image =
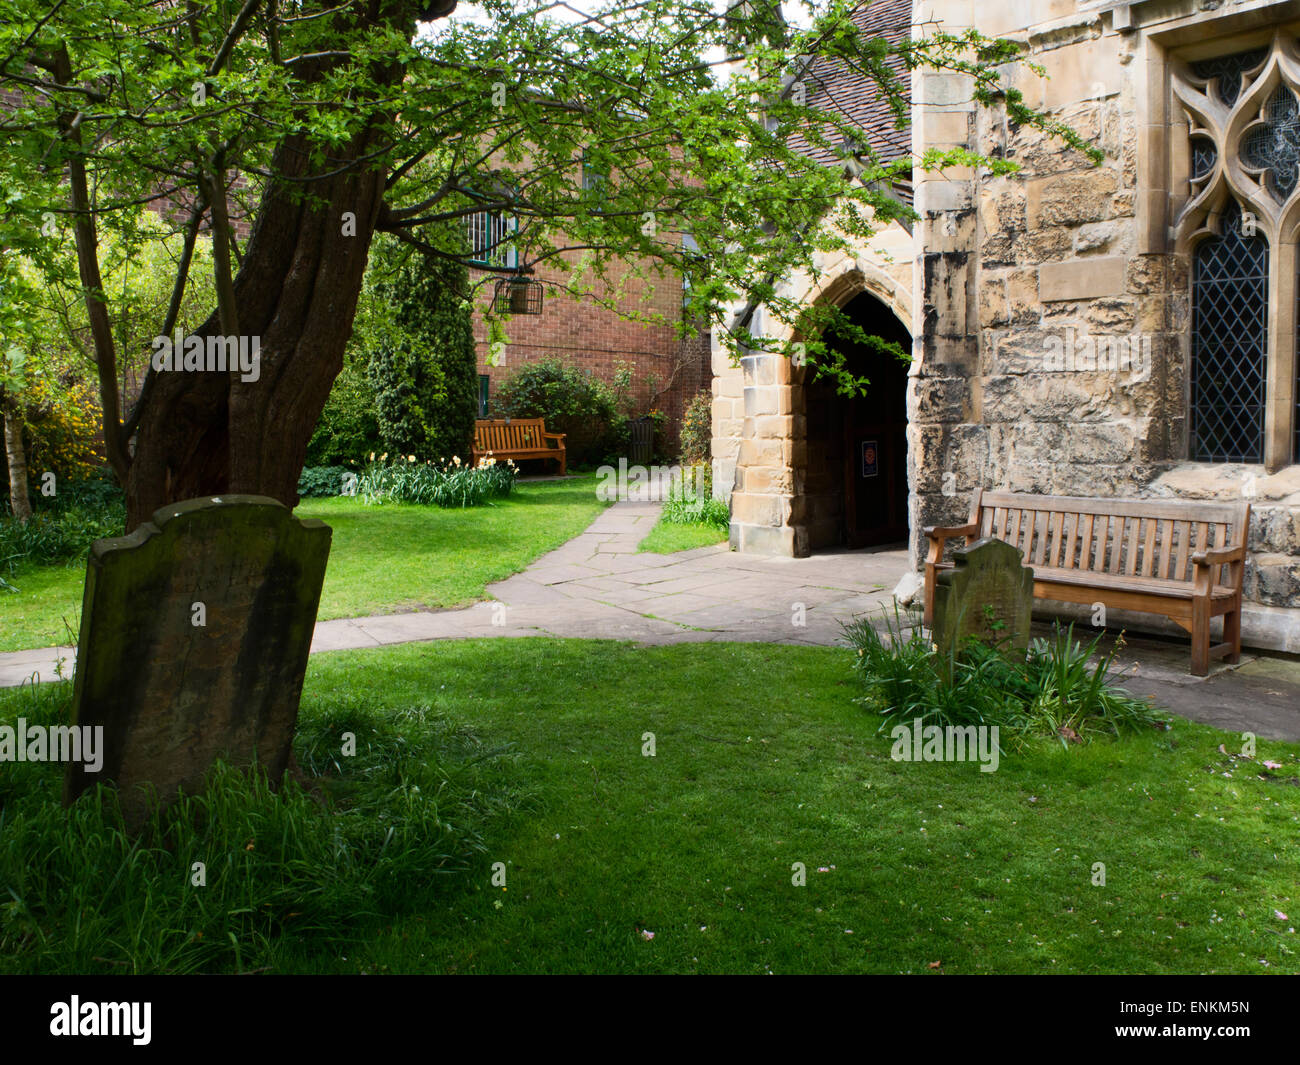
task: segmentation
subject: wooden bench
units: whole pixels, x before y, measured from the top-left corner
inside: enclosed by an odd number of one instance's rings
[[[1191,673],[1206,676],[1211,656],[1222,656],[1232,664],[1240,659],[1242,586],[1250,517],[1250,504],[1075,498],[976,490],[968,523],[958,527],[926,527],[930,546],[925,566],[925,625],[932,626],[936,572],[951,565],[943,560],[946,541],[965,536],[967,545],[987,536],[1012,544],[1034,572],[1034,595],[1038,598],[1082,604],[1102,603],[1109,607],[1164,615],[1189,632],[1192,638]],[[1210,620],[1223,616],[1223,643],[1210,646]]]
[[[498,459],[548,459],[558,461],[560,476],[566,473],[565,434],[549,433],[545,430],[544,419],[515,419],[476,420],[471,459],[476,466],[482,458],[491,457]]]

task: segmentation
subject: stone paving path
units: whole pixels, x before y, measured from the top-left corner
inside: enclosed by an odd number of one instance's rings
[[[907,563],[906,551],[833,552],[806,559],[770,558],[733,554],[725,543],[666,556],[636,552],[636,546],[657,520],[661,504],[624,502],[608,508],[583,533],[533,563],[526,571],[486,588],[496,602],[481,602],[465,609],[329,621],[317,625],[312,651],[334,650],[429,639],[536,635],[624,639],[647,643],[694,642],[720,640],[829,644],[837,641],[841,622],[886,603]]]
[[[394,614],[317,622],[312,653],[439,639],[536,636],[612,638],[653,644],[729,640],[827,645],[837,641],[841,622],[868,611],[877,616],[908,564],[905,550],[827,552],[807,559],[769,558],[731,553],[725,543],[670,555],[636,554],[636,546],[657,520],[661,504],[624,502],[609,507],[581,534],[533,563],[526,571],[486,588],[494,600],[455,610]],[[55,680],[55,661],[61,658],[64,677],[72,674],[76,648],[64,647],[0,654],[0,686],[17,686],[33,676]]]

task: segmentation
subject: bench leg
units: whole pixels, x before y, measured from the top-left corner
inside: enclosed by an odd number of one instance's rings
[[[928,562],[925,566],[924,600],[923,623],[925,627],[932,628],[933,624],[935,590],[937,567]]]
[[[1230,664],[1236,664],[1240,662],[1241,654],[1241,630],[1242,618],[1240,606],[1236,610],[1224,615],[1224,641],[1230,648],[1223,660]]]
[[[1196,676],[1207,676],[1209,668],[1210,617],[1208,603],[1203,599],[1197,599],[1193,601],[1191,664],[1191,673]]]

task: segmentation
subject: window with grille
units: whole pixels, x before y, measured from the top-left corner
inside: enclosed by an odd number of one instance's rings
[[[1278,32],[1269,45],[1177,66],[1173,87],[1190,123],[1186,173],[1191,192],[1176,221],[1175,230],[1191,261],[1191,326],[1189,376],[1189,455],[1195,461],[1267,464],[1270,470],[1300,460],[1300,337],[1269,326],[1281,308],[1296,308],[1294,323],[1300,330],[1300,287],[1296,280],[1297,252],[1293,218],[1300,205],[1300,85],[1296,72],[1300,49],[1294,39]]]
[[[485,266],[501,268],[512,268],[517,266],[517,253],[511,240],[517,228],[515,220],[500,212],[482,211],[467,216],[467,228],[471,262]]]
[[[1268,304],[1268,242],[1245,226],[1241,210],[1234,202],[1221,220],[1222,236],[1205,239],[1196,248],[1193,267],[1191,382],[1191,458],[1200,461],[1263,463]]]

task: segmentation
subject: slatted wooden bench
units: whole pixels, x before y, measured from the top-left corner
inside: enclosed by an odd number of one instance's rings
[[[1240,658],[1242,585],[1250,516],[1250,504],[1075,498],[977,490],[966,526],[925,528],[930,545],[925,567],[925,625],[932,625],[936,572],[951,565],[943,559],[946,541],[965,537],[968,544],[989,536],[1013,545],[1034,572],[1034,595],[1038,598],[1161,614],[1192,634],[1191,671],[1196,676],[1206,676],[1212,655],[1234,664]],[[1210,620],[1223,616],[1223,643],[1210,646]]]
[[[485,456],[500,459],[546,459],[558,461],[561,476],[566,472],[565,434],[549,433],[545,430],[544,419],[517,419],[476,420],[472,457],[474,466]]]

